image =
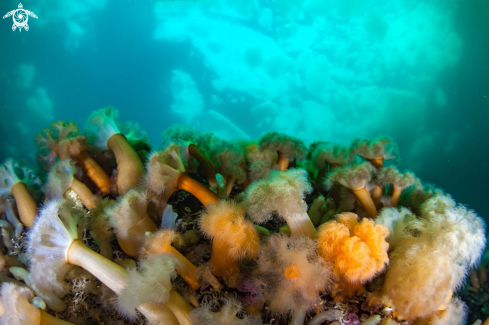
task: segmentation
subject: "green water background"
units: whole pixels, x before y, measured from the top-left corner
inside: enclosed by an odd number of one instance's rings
[[[268,1],[181,1],[95,0],[69,1],[40,0],[23,2],[24,8],[33,11],[39,18],[29,18],[30,31],[13,32],[11,18],[1,20],[0,30],[0,161],[9,157],[29,159],[33,164],[38,151],[34,141],[36,134],[56,120],[71,120],[83,127],[90,111],[113,104],[120,112],[121,120],[136,120],[148,134],[154,148],[158,150],[161,132],[174,123],[188,123],[203,131],[215,133],[219,136],[257,138],[266,131],[275,130],[300,137],[307,143],[318,140],[348,144],[357,137],[374,137],[384,133],[392,136],[399,145],[402,160],[399,169],[412,171],[423,180],[443,188],[459,202],[467,204],[487,220],[489,213],[488,195],[489,93],[489,2],[484,0],[438,1],[316,1],[312,0]],[[0,2],[2,15],[18,7],[17,0]]]

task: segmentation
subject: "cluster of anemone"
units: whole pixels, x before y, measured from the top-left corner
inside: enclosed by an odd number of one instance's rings
[[[0,322],[7,324],[83,324],[86,320],[115,317],[127,324],[145,319],[148,324],[256,324],[273,323],[272,318],[280,324],[355,324],[360,322],[350,302],[362,301],[362,324],[461,324],[467,312],[464,304],[455,294],[478,263],[485,247],[485,225],[480,217],[439,189],[423,183],[413,173],[398,171],[399,151],[390,137],[354,140],[350,147],[327,142],[315,142],[308,147],[299,139],[275,132],[267,133],[256,141],[225,140],[187,126],[176,125],[164,132],[161,149],[152,151],[143,132],[133,123],[120,124],[117,110],[110,107],[91,113],[82,135],[73,123],[58,121],[38,135],[39,167],[33,169],[22,163],[8,158],[0,168],[1,228],[0,265],[1,275]],[[85,306],[85,314],[94,314],[81,319],[76,309],[83,305],[69,300],[92,296],[91,306]],[[488,280],[484,268],[480,268],[474,287]]]

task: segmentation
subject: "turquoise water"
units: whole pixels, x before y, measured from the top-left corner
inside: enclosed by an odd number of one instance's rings
[[[486,216],[489,212],[484,184],[489,181],[486,147],[488,143],[489,75],[487,58],[489,54],[489,4],[483,0],[451,1],[356,1],[215,1],[205,0],[183,1],[65,1],[43,0],[23,3],[24,8],[33,12],[40,18],[29,18],[30,31],[11,32],[12,18],[2,19],[0,31],[1,48],[0,107],[2,113],[0,155],[2,161],[8,156],[34,159],[37,149],[34,140],[36,134],[56,120],[71,120],[82,126],[91,110],[112,105],[121,112],[121,119],[137,121],[148,134],[155,148],[159,146],[161,132],[174,123],[189,123],[203,131],[211,131],[226,138],[239,137],[257,138],[266,131],[277,130],[297,136],[308,143],[319,140],[348,144],[357,137],[373,137],[386,133],[396,140],[400,148],[402,162],[399,168],[412,170],[425,181],[434,183]],[[0,7],[4,14],[18,6],[17,1],[2,1]]]
[[[159,148],[161,133],[172,124],[183,123],[228,139],[243,138],[254,139],[271,130],[292,134],[308,143],[320,140],[349,145],[356,137],[375,137],[382,134],[390,135],[398,144],[401,157],[400,170],[412,170],[422,180],[435,184],[488,220],[489,209],[486,185],[489,181],[488,153],[489,143],[489,2],[482,0],[427,0],[423,1],[323,0],[252,1],[248,0],[203,0],[183,1],[39,0],[23,2],[24,8],[35,13],[39,19],[28,17],[29,30],[12,31],[12,18],[2,19],[0,28],[0,161],[10,157],[27,159],[34,163],[37,155],[36,134],[56,120],[72,120],[82,128],[91,111],[110,105],[120,110],[121,121],[137,121],[147,133],[154,148]],[[1,0],[0,7],[2,15],[18,7],[18,1]]]

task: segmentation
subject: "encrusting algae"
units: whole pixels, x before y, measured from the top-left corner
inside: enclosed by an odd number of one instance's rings
[[[421,182],[413,173],[398,171],[399,151],[393,140],[385,136],[374,139],[356,139],[350,148],[326,142],[316,142],[307,147],[301,140],[273,131],[254,141],[227,141],[210,134],[203,134],[189,126],[174,125],[163,133],[162,148],[152,153],[146,137],[132,124],[120,124],[116,110],[111,107],[92,112],[81,136],[73,123],[58,121],[38,135],[39,165],[33,169],[18,160],[7,159],[0,168],[0,239],[0,324],[170,324],[174,325],[331,324],[426,324],[435,325],[462,324],[467,316],[467,307],[458,294],[471,273],[469,291],[480,294],[489,290],[484,263],[476,272],[486,244],[485,225],[482,219],[441,190]]]

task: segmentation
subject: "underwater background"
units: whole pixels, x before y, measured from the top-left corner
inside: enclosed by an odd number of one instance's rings
[[[29,18],[29,31],[12,31],[12,17],[2,19],[0,28],[0,161],[8,157],[25,158],[34,164],[37,155],[36,134],[56,120],[71,120],[82,128],[91,111],[111,105],[120,110],[121,121],[136,120],[147,133],[154,149],[160,148],[160,134],[174,123],[190,124],[204,132],[211,132],[223,138],[257,138],[267,131],[274,130],[298,137],[308,143],[319,140],[349,145],[353,139],[388,134],[398,143],[401,156],[400,170],[410,170],[426,182],[433,183],[452,195],[456,201],[467,204],[488,221],[489,211],[487,187],[489,180],[488,152],[489,144],[489,2],[485,0],[420,0],[416,1],[334,0],[277,0],[273,1],[231,0],[157,1],[128,0],[35,0],[22,2],[24,8],[35,13],[39,19]],[[3,14],[18,7],[18,1],[1,0],[0,7]]]

